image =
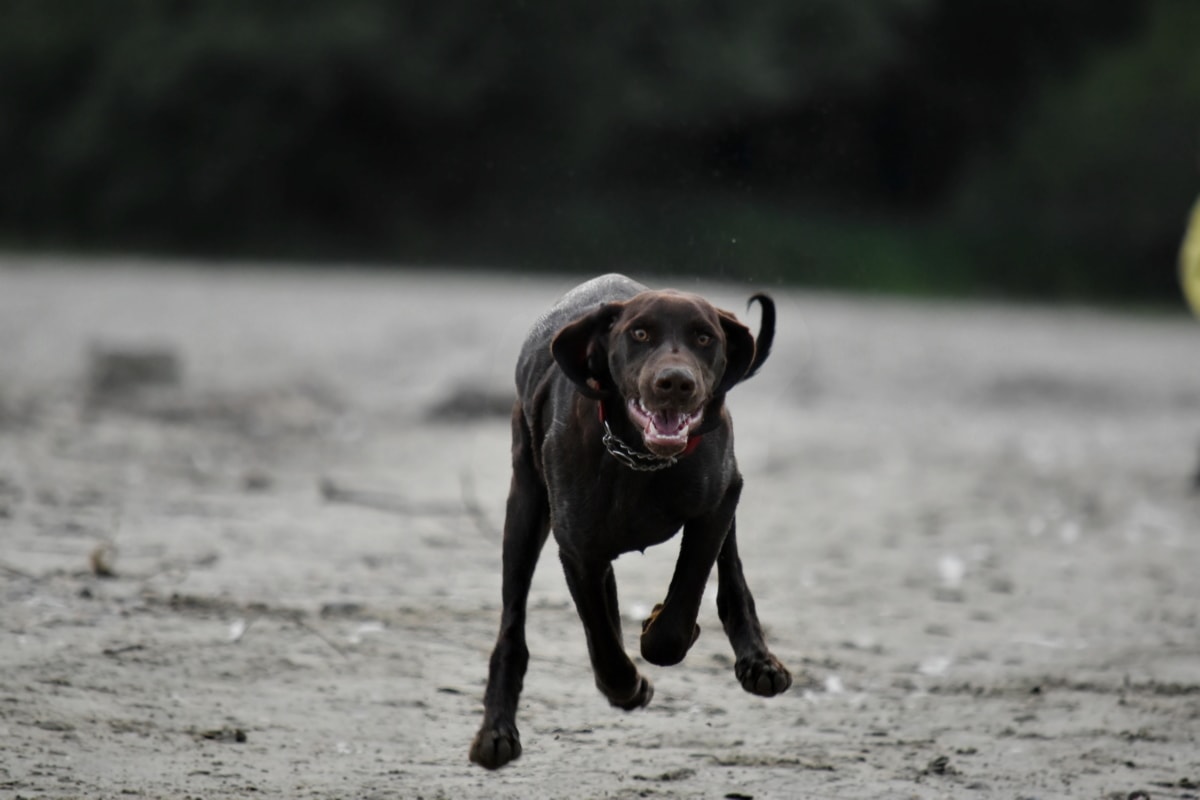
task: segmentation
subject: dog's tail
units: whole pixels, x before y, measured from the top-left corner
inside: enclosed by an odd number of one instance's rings
[[[747,304],[748,309],[755,301],[759,302],[761,313],[761,321],[759,333],[755,343],[755,354],[750,366],[741,380],[745,380],[756,374],[769,356],[775,333],[776,310],[774,302],[770,296],[762,293],[757,293],[751,296]]]

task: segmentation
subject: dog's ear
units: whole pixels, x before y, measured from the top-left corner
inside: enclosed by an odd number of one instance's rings
[[[755,352],[755,340],[750,330],[738,320],[732,313],[718,309],[719,318],[726,340],[725,348],[726,364],[724,372],[715,392],[716,395],[723,395],[744,378],[754,362]]]
[[[608,333],[624,307],[621,302],[603,304],[560,329],[551,341],[551,352],[555,361],[563,372],[577,387],[581,394],[592,399],[599,399],[612,391],[615,385],[608,366]]]

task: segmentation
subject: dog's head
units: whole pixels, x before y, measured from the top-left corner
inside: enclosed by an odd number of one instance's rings
[[[620,397],[630,423],[640,431],[647,450],[659,456],[677,455],[686,448],[689,436],[715,415],[719,415],[725,393],[744,377],[754,360],[755,342],[751,332],[729,312],[718,309],[698,296],[672,291],[645,291],[625,301],[603,304],[560,329],[551,345],[553,357],[566,376],[575,383],[581,393],[592,398]]]

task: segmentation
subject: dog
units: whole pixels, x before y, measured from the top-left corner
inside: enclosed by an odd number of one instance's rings
[[[735,316],[690,293],[652,290],[624,276],[611,273],[586,282],[567,294],[534,324],[523,345],[516,368],[517,399],[512,414],[512,476],[503,535],[502,613],[499,634],[490,659],[482,725],[470,748],[470,761],[494,770],[521,756],[522,749],[515,716],[529,657],[525,636],[527,597],[538,558],[551,528],[558,545],[567,583],[584,628],[596,685],[613,706],[630,711],[650,703],[654,689],[624,651],[612,563],[619,555],[665,542],[682,529],[680,552],[666,597],[643,623],[639,648],[646,662],[667,667],[679,663],[700,634],[696,622],[706,582],[715,563],[718,575],[717,611],[735,654],[735,675],[747,692],[774,697],[791,686],[791,674],[767,647],[737,551],[735,513],[743,483],[734,454],[731,418],[724,402],[728,391],[757,372],[768,356],[774,335],[775,307],[768,295],[753,295],[763,311],[758,341]]]

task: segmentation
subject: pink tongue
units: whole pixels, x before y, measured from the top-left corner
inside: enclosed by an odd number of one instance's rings
[[[683,415],[677,412],[661,411],[652,413],[652,425],[656,432],[662,435],[671,436],[675,435],[678,431]]]

